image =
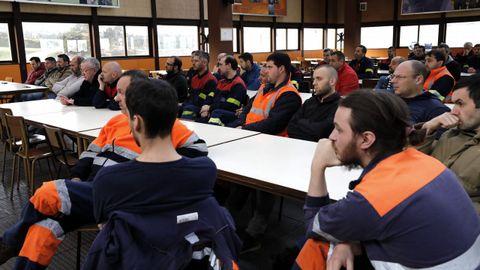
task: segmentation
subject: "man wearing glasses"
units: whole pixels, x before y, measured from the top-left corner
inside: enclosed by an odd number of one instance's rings
[[[100,68],[100,64],[98,60],[94,58],[90,57],[85,59],[81,64],[81,69],[84,80],[78,92],[77,92],[70,98],[63,96],[60,97],[60,100],[63,105],[92,106],[93,104],[93,98],[96,92],[99,87],[98,77],[101,72]]]
[[[168,82],[176,89],[178,97],[178,102],[183,103],[187,97],[188,89],[188,83],[186,78],[182,70],[182,63],[181,59],[177,56],[172,56],[167,59],[165,67],[167,74],[165,80]]]
[[[391,80],[393,87],[394,93],[401,97],[407,104],[409,108],[411,121],[414,123],[426,122],[446,112],[451,110],[446,106],[433,94],[424,90],[423,88],[424,82],[428,74],[427,70],[424,64],[416,60],[410,60],[402,63],[396,68]]]

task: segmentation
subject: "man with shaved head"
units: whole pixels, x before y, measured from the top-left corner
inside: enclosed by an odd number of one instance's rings
[[[93,101],[93,106],[96,108],[108,108],[112,110],[120,110],[118,103],[114,99],[117,92],[117,83],[122,71],[120,64],[116,62],[108,62],[103,66],[102,71],[98,79],[99,87],[94,96]]]

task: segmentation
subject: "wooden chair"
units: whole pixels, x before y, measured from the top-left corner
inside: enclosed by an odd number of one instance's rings
[[[48,143],[50,147],[51,152],[56,160],[62,165],[67,168],[68,172],[70,172],[70,170],[78,161],[78,155],[73,151],[67,149],[66,144],[64,140],[64,135],[61,129],[53,127],[47,125],[43,125]],[[58,179],[62,166],[59,166],[56,177]]]
[[[16,150],[18,150],[13,148],[17,148],[10,138],[10,137],[6,121],[6,115],[12,115],[12,113],[11,109],[5,108],[0,108],[0,138],[1,142],[4,146],[3,155],[3,161],[2,168],[3,166],[2,175],[2,183],[4,183],[5,182],[4,177],[5,179],[6,161],[6,155],[8,149],[13,155]]]
[[[81,268],[81,253],[82,235],[81,237],[82,232],[95,232],[99,231],[99,229],[97,225],[95,224],[91,225],[86,225],[81,227],[76,230],[77,236],[76,258],[76,270],[80,270]]]
[[[13,116],[6,114],[6,121],[11,140],[19,147],[14,156],[13,165],[13,172],[11,180],[11,196],[13,196],[14,177],[19,178],[19,174],[15,172],[15,168],[17,168],[17,172],[19,172],[19,160],[23,158],[25,175],[27,180],[28,188],[31,194],[33,194],[34,188],[35,165],[36,161],[43,159],[47,159],[47,164],[49,169],[50,177],[53,178],[48,160],[48,158],[52,157],[52,154],[48,148],[32,147],[33,139],[36,143],[37,138],[29,139],[26,126],[23,117],[19,116]]]
[[[5,77],[5,81],[12,82],[13,82],[13,77]]]

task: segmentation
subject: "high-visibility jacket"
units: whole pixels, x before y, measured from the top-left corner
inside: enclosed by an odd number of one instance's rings
[[[437,80],[444,76],[446,76],[451,77],[454,82],[454,78],[445,66],[438,68],[430,71],[430,73],[424,83],[424,89],[437,95],[438,95],[441,100],[445,98],[441,93],[440,95],[439,89],[431,89]],[[452,89],[448,90],[448,95],[450,95]]]
[[[277,100],[283,93],[288,92],[293,92],[299,95],[298,90],[294,87],[290,81],[288,83],[281,87],[277,90],[264,93],[264,84],[258,91],[257,95],[256,95],[251,108],[247,115],[245,124],[249,124],[261,121],[267,119],[269,116],[270,110],[274,107]],[[285,130],[276,135],[287,136],[286,128],[285,126]]]

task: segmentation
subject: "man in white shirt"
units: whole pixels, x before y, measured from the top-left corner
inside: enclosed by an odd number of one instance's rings
[[[73,73],[62,81],[55,83],[52,87],[51,91],[47,94],[49,98],[55,98],[59,99],[61,95],[69,98],[79,90],[84,80],[80,68],[80,64],[85,59],[81,56],[75,56],[70,63],[71,68]]]

